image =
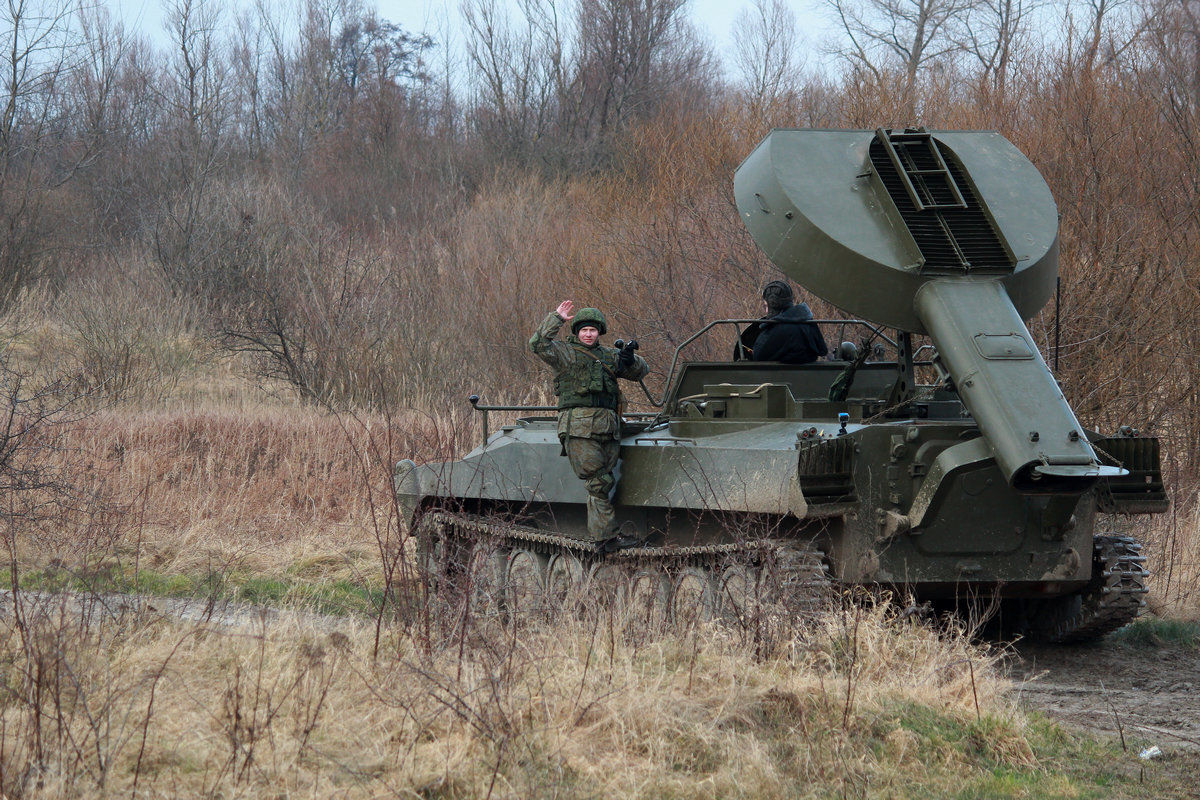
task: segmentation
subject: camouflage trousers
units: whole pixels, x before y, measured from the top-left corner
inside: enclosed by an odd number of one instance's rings
[[[611,498],[617,482],[614,472],[619,459],[620,441],[612,438],[566,437],[563,444],[572,469],[579,478],[583,480],[588,494],[587,505],[588,531],[590,538],[597,541],[609,538],[617,532]]]

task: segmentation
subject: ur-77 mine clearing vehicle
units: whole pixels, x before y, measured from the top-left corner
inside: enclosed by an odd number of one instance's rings
[[[1058,242],[1056,202],[1034,165],[997,132],[774,130],[735,173],[735,195],[742,219],[771,260],[791,278],[855,317],[826,333],[855,325],[889,347],[885,360],[851,361],[853,347],[838,348],[839,358],[800,366],[748,361],[685,361],[677,349],[659,412],[624,419],[617,515],[647,535],[647,545],[606,555],[584,540],[586,494],[561,454],[551,408],[538,407],[488,437],[487,412],[514,408],[474,403],[485,415],[485,443],[458,462],[398,465],[396,485],[427,559],[475,564],[474,582],[509,598],[589,592],[604,579],[657,598],[674,614],[736,612],[769,586],[777,601],[799,608],[824,586],[883,585],[932,601],[992,596],[1027,635],[1056,643],[1094,639],[1133,620],[1144,603],[1144,559],[1133,537],[1096,531],[1097,514],[1147,514],[1166,510],[1157,441],[1126,426],[1109,436],[1081,427],[1023,321],[1047,304],[1056,287]],[[707,325],[735,342],[739,320]],[[913,352],[914,334],[931,343]]]

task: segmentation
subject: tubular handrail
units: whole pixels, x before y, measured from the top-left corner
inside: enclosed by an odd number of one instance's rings
[[[482,416],[483,442],[486,443],[490,435],[490,424],[489,412],[498,411],[558,412],[558,406],[530,405],[501,405],[481,404],[479,395],[472,394],[468,397],[468,401],[475,410],[480,412]],[[621,415],[624,419],[651,419],[659,415],[651,412],[628,412]]]
[[[650,404],[656,408],[662,409],[670,392],[673,378],[683,349],[717,326],[724,325],[736,325],[739,338],[741,334],[741,325],[763,322],[763,318],[730,318],[711,321],[683,341],[675,348],[662,395],[656,400],[643,380],[638,381]],[[557,406],[513,405],[481,405],[479,396],[473,394],[467,398],[473,408],[483,414],[483,436],[485,443],[489,435],[489,411],[531,411],[538,412],[557,411]],[[807,320],[779,320],[774,324],[824,324],[861,325],[893,346],[897,347],[897,342],[885,334],[882,328],[864,320],[856,319],[811,319]],[[622,415],[631,418],[655,418],[659,414],[642,412],[633,412]]]
[[[468,397],[468,401],[474,409],[482,413],[483,442],[486,443],[490,435],[489,412],[494,411],[557,411],[557,406],[507,405],[480,405],[480,396],[473,394]]]
[[[713,328],[719,325],[737,325],[740,337],[740,325],[763,322],[763,318],[748,319],[733,318],[712,321],[683,341],[676,347],[662,395],[656,402],[646,391],[651,403],[657,408],[663,408],[670,391],[672,380],[682,350]],[[779,320],[775,324],[854,324],[861,325],[893,346],[897,347],[897,342],[885,334],[881,328],[867,321],[858,319],[811,319],[807,320]]]

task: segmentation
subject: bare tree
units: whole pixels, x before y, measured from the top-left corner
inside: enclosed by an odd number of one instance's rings
[[[344,108],[339,105],[340,66],[334,43],[349,21],[357,18],[361,8],[355,0],[302,0],[292,7],[256,0],[256,19],[267,52],[264,56],[264,76],[261,83],[263,133],[297,180],[301,175],[315,146],[342,123]]]
[[[429,36],[411,33],[365,9],[360,0],[305,0],[297,12],[299,26],[292,26],[286,14],[277,5],[259,1],[256,11],[256,47],[239,46],[239,63],[252,63],[262,74],[252,82],[259,108],[257,113],[265,147],[281,149],[295,179],[301,178],[312,154],[345,131],[367,132],[376,144],[387,144],[401,118],[422,126],[430,79],[423,59],[434,43]]]
[[[420,84],[428,80],[422,54],[432,46],[432,39],[426,35],[415,35],[407,32],[400,26],[369,12],[360,17],[348,19],[336,40],[335,47],[340,68],[342,82],[352,105],[361,94],[378,97],[407,83]]]
[[[174,53],[171,63],[171,84],[167,92],[175,114],[176,130],[186,148],[180,155],[194,157],[193,169],[205,170],[215,156],[226,130],[229,109],[226,103],[228,88],[224,43],[220,36],[222,12],[217,0],[172,0],[167,9],[167,20]]]
[[[248,157],[254,159],[266,149],[265,113],[266,94],[265,79],[267,54],[266,32],[258,14],[243,10],[238,15],[230,59],[234,80],[233,91],[237,94],[234,105],[235,125]]]
[[[65,159],[57,144],[70,126],[66,85],[79,57],[80,36],[70,0],[6,0],[0,7],[0,201],[0,309],[6,306],[24,288],[51,269],[50,258],[56,238],[56,211],[52,203],[53,190],[67,182],[92,154],[90,147],[75,154],[75,159]]]
[[[138,222],[138,206],[154,197],[155,187],[147,178],[158,159],[148,154],[153,141],[162,130],[162,102],[157,62],[151,56],[149,47],[130,32],[103,7],[82,8],[78,15],[81,38],[78,63],[68,79],[68,117],[76,139],[66,146],[72,147],[80,140],[92,156],[80,164],[84,167],[74,182],[91,213],[80,214],[81,224],[87,224],[90,235],[115,238],[131,232]]]
[[[500,0],[465,0],[462,9],[468,32],[467,54],[475,73],[473,113],[476,129],[505,155],[527,163],[530,159],[587,166],[594,164],[611,136],[632,120],[646,119],[665,103],[689,94],[694,98],[709,95],[718,75],[710,53],[694,34],[684,15],[686,0],[580,0],[570,17],[564,17],[562,0],[520,0],[518,14],[513,15]]]
[[[577,70],[570,93],[577,101],[576,137],[582,137],[588,151],[601,152],[607,140],[631,121],[649,118],[662,106],[686,97],[693,103],[710,94],[718,80],[705,47],[699,42],[685,16],[686,0],[580,0],[577,31]]]
[[[898,70],[911,113],[914,108],[913,95],[919,71],[933,64],[946,61],[961,53],[962,47],[957,33],[968,13],[980,0],[825,0],[838,19],[848,42],[838,51],[854,65],[866,70],[881,84],[887,81],[891,72]]]
[[[755,0],[753,7],[742,10],[733,28],[734,62],[753,105],[758,108],[768,107],[785,95],[793,91],[799,82],[799,74],[802,64],[798,49],[799,37],[795,15],[784,0]]]
[[[1159,0],[1147,10],[1147,27],[1146,45],[1153,56],[1144,68],[1138,69],[1139,77],[1152,79],[1153,83],[1147,86],[1150,96],[1162,97],[1168,108],[1168,118],[1176,128],[1178,134],[1192,143],[1191,151],[1195,152],[1196,118],[1200,116],[1200,0]]]
[[[533,144],[549,134],[556,120],[556,102],[561,96],[567,80],[562,24],[554,0],[521,0],[519,15],[510,16],[508,7],[497,0],[465,0],[462,11],[468,34],[467,56],[475,71],[475,91],[478,97],[476,121],[481,130],[507,154],[521,159],[528,156]]]
[[[581,0],[579,7],[578,43],[581,88],[596,128],[603,131],[628,118],[643,113],[651,102],[652,76],[656,57],[677,33],[676,28],[685,0]]]
[[[208,203],[213,181],[226,161],[231,111],[229,102],[230,88],[223,42],[220,36],[221,10],[216,0],[173,0],[167,8],[166,20],[173,46],[173,57],[169,63],[165,96],[170,137],[167,182],[177,188],[168,205],[161,210],[155,232],[156,256],[171,279],[192,289],[200,288],[197,278],[208,266],[207,256],[214,246],[210,232],[203,223],[202,211]]]
[[[1021,40],[1027,33],[1031,18],[1043,8],[1049,0],[979,0],[963,18],[959,34],[962,48],[976,59],[981,69],[980,78],[1001,96],[1005,93],[1012,63]]]
[[[1101,51],[1105,36],[1119,10],[1127,4],[1128,0],[1086,0],[1084,5],[1087,14],[1084,33],[1084,64],[1089,70],[1093,68]]]
[[[1160,239],[1161,246],[1169,248],[1175,262],[1189,265],[1194,261],[1197,233],[1194,226],[1184,221],[1200,219],[1200,0],[1160,0],[1146,9],[1144,45],[1151,57],[1133,65],[1142,94],[1154,100],[1158,113],[1174,141],[1181,160],[1181,168],[1161,171],[1174,177],[1172,191],[1156,193],[1156,203],[1168,219],[1167,234]],[[1191,279],[1185,282],[1193,308],[1200,308],[1200,290]],[[1195,359],[1185,359],[1185,363],[1192,364]]]

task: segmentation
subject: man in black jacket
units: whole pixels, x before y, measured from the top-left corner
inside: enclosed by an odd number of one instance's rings
[[[767,315],[763,320],[748,327],[742,336],[742,343],[748,351],[748,357],[755,361],[771,361],[792,364],[806,364],[826,355],[828,351],[826,343],[817,325],[812,322],[813,314],[806,303],[794,304],[792,288],[786,282],[777,280],[767,283],[762,292]]]

